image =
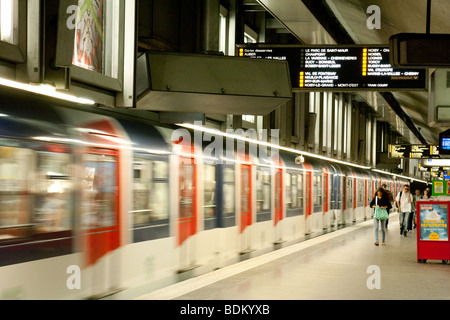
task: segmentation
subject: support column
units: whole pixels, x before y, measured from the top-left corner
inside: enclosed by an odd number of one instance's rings
[[[202,0],[202,32],[201,49],[203,53],[210,54],[218,54],[219,50],[220,19],[220,4],[219,0]]]

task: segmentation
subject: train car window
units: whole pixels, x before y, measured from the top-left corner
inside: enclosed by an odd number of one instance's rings
[[[353,187],[354,181],[353,183],[353,178],[347,178],[347,208],[352,208],[353,200]]]
[[[292,196],[291,208],[297,208],[299,207],[298,198],[298,189],[297,184],[298,182],[297,175],[291,175],[291,177],[290,177],[292,189],[291,188]]]
[[[153,172],[153,177],[154,181],[167,182],[169,173],[168,161],[158,161],[154,160],[153,162],[152,160]]]
[[[297,203],[299,208],[303,208],[303,175],[301,174],[299,174],[296,176],[297,180],[297,186],[298,190],[297,195]]]
[[[271,175],[270,168],[264,167],[257,167],[256,174],[256,204],[257,220],[258,222],[270,220],[271,196]]]
[[[223,214],[234,214],[235,210],[235,171],[233,167],[230,167],[224,166],[223,170],[224,172],[223,198]]]
[[[292,179],[294,175],[287,172],[285,181],[286,197],[286,204],[287,208],[292,208],[293,206],[292,191],[293,183]]]
[[[193,217],[194,213],[194,164],[183,160],[180,164],[180,186],[179,184],[180,192],[180,211],[179,215],[180,219],[183,219]]]
[[[337,177],[338,181],[337,180],[338,188],[337,186],[338,190],[336,197],[337,205],[337,209],[343,209],[344,207],[344,206],[343,202],[345,198],[344,179],[342,175],[338,175]]]
[[[31,227],[31,218],[29,214],[29,208],[31,207],[32,193],[31,195],[33,177],[32,176],[35,169],[34,163],[35,155],[33,150],[11,147],[0,147],[0,239],[30,236],[31,229],[25,226]]]
[[[60,152],[48,152],[36,151],[24,148],[1,146],[0,151],[0,239],[6,239],[18,237],[28,237],[34,234],[65,231],[72,229],[71,202],[73,183],[69,169],[71,165],[71,158],[69,154]]]
[[[210,218],[216,218],[216,197],[215,199],[216,191],[216,167],[212,165],[204,165],[204,204],[203,206],[205,219]]]
[[[168,191],[169,193],[168,182],[168,163],[165,161],[158,161],[140,158],[135,158],[134,161],[133,198],[133,218],[134,224],[148,223],[157,220],[168,219],[169,214]]]
[[[150,193],[149,200],[149,208],[152,210],[150,216],[150,221],[159,220],[164,220],[169,219],[169,165],[167,161],[159,161],[155,160],[152,161],[153,171],[152,169],[153,175],[149,191]]]
[[[73,186],[73,182],[69,171],[71,159],[70,155],[66,153],[48,152],[37,152],[37,171],[38,175],[37,184],[37,190],[34,213],[34,217],[33,221],[36,226],[36,232],[41,233],[68,230],[72,230],[71,211],[71,195]]]
[[[322,177],[321,175],[318,175],[314,176],[314,187],[313,185],[314,191],[314,204],[317,205],[322,205]]]
[[[104,228],[114,226],[116,222],[115,214],[116,210],[117,176],[116,175],[117,161],[115,156],[99,154],[85,154],[83,159],[84,163],[84,169],[82,183],[83,187],[81,204],[82,210],[81,217],[81,221],[83,229],[87,229]]]
[[[299,193],[303,192],[302,191],[302,186],[299,186],[299,183],[303,183],[301,175],[296,174],[292,173],[288,173],[286,176],[286,181],[285,185],[286,189],[286,204],[288,209],[296,209],[300,207],[301,203],[301,197]]]
[[[0,267],[41,259],[45,259],[72,253],[73,205],[72,199],[73,191],[72,158],[66,146],[10,139],[0,139]]]
[[[286,176],[285,189],[286,187],[286,216],[290,217],[302,214],[303,198],[303,175],[296,173],[287,173]]]
[[[357,202],[358,206],[363,206],[364,200],[364,193],[365,189],[364,180],[358,180],[358,191],[357,189],[358,196],[358,200]]]

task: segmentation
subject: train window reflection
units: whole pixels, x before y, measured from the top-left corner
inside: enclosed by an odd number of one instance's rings
[[[303,176],[302,174],[298,174],[297,177],[297,185],[298,191],[297,195],[298,197],[298,201],[297,203],[300,208],[304,207],[303,206]]]
[[[81,207],[82,205],[82,223],[83,229],[106,228],[116,225],[115,211],[116,213],[116,203],[117,179],[116,175],[117,161],[115,156],[96,154],[86,154],[84,157],[83,187]]]
[[[147,223],[158,220],[168,219],[169,214],[168,189],[168,163],[165,161],[161,161],[136,158],[134,161],[133,203],[133,218],[134,224],[138,224]]]
[[[303,177],[301,174],[293,173],[287,173],[285,185],[286,189],[286,204],[288,209],[297,209],[302,208],[303,202]]]
[[[363,180],[359,180],[358,183],[358,202],[357,202],[359,207],[360,206],[363,204],[364,200],[364,193],[365,189],[364,186],[364,182]]]
[[[27,149],[12,147],[2,147],[0,149],[0,239],[5,239],[29,235],[25,227],[31,223],[29,213],[32,198],[31,189],[32,176],[35,169],[33,165],[35,157],[34,151]]]
[[[275,174],[275,209],[277,210],[281,210],[281,204],[282,198],[281,191],[282,175],[281,170],[277,170]],[[264,194],[266,197],[266,192]]]
[[[291,208],[297,208],[298,206],[298,194],[297,179],[296,175],[291,175],[290,179],[291,181],[292,189],[291,187],[292,196],[291,200],[292,200],[291,204]]]
[[[7,239],[19,237],[30,237],[35,234],[64,231],[72,229],[71,210],[71,199],[73,188],[73,183],[70,171],[71,163],[71,155],[62,152],[66,150],[64,146],[49,146],[60,152],[47,152],[9,146],[0,146],[0,239]],[[9,141],[1,141],[13,145],[20,145],[20,142]]]
[[[257,186],[256,190],[257,194],[257,213],[258,213],[270,210],[271,188],[271,174],[269,168],[262,167],[258,167],[257,172],[257,177],[256,182]]]
[[[191,159],[183,159],[180,164],[180,217],[181,219],[193,217],[194,203],[194,164],[190,163]]]
[[[249,205],[249,201],[250,193],[249,195],[250,189],[249,181],[250,175],[250,169],[246,166],[242,166],[241,169],[241,213],[248,213],[250,210]]]
[[[215,210],[216,206],[215,198],[216,184],[216,170],[215,166],[209,165],[205,165],[204,168],[204,213],[205,217],[211,217],[217,215]]]
[[[286,202],[287,208],[293,208],[294,206],[293,192],[292,188],[294,187],[293,183],[294,183],[293,179],[294,175],[289,173],[287,174],[286,175],[285,185],[286,191]]]
[[[70,200],[73,184],[69,173],[70,161],[70,155],[65,153],[39,152],[37,158],[37,169],[38,175],[36,201],[34,213],[34,220],[37,232],[53,232],[71,229]]]
[[[314,195],[315,193],[314,204],[317,205],[322,205],[322,176],[320,175],[316,175],[314,178]]]
[[[235,210],[235,171],[233,167],[224,167],[223,172],[224,170],[224,174],[223,197],[223,213],[226,214],[233,214]]]
[[[168,178],[168,172],[169,174],[168,166],[168,162],[164,161],[152,161],[154,177],[154,181],[161,180],[161,179],[166,181]]]
[[[351,208],[351,207],[353,203],[353,179],[349,178],[347,180],[347,208]]]

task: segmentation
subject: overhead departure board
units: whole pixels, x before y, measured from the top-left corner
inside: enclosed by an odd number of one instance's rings
[[[391,66],[389,60],[389,48],[376,46],[292,46],[244,45],[238,47],[239,56],[252,58],[280,60],[288,61],[291,75],[292,88],[314,90],[346,91],[361,90],[372,90],[381,91],[426,89],[426,69],[396,69]]]
[[[394,158],[416,159],[420,159],[424,158],[428,159],[431,158],[439,158],[439,149],[437,146],[423,145],[389,145],[389,157]]]

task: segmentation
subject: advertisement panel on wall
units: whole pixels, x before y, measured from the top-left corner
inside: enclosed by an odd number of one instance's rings
[[[431,201],[425,200],[423,201],[418,201],[416,205],[417,209],[417,220],[418,224],[417,233],[417,256],[418,262],[426,262],[430,259],[435,260],[442,260],[443,263],[448,263],[450,260],[450,244],[449,237],[448,218],[450,206],[450,202],[446,201]]]
[[[420,207],[420,241],[449,241],[448,232],[448,203],[432,204],[427,204],[423,203]]]

